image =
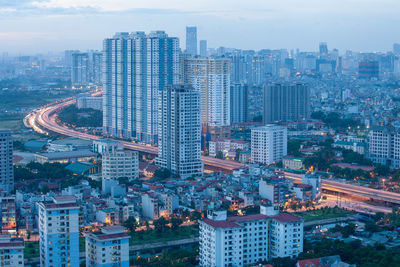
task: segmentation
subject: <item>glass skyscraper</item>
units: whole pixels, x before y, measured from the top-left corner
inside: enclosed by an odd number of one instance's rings
[[[186,53],[193,55],[197,55],[197,27],[193,26],[191,27],[186,27]]]

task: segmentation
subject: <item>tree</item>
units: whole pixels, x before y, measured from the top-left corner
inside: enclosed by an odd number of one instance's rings
[[[197,211],[193,211],[190,216],[190,220],[192,221],[196,221],[200,219],[201,219],[201,213]]]
[[[132,216],[131,216],[123,223],[123,227],[124,225],[129,231],[133,233],[134,231],[135,233],[136,228],[138,225],[136,219]]]
[[[173,231],[177,230],[182,223],[183,222],[182,219],[174,217],[170,219],[171,226],[172,230],[175,230]]]
[[[167,221],[164,217],[160,217],[159,219],[154,221],[153,223],[156,231],[160,233],[165,232],[167,226],[165,225],[167,225]]]
[[[303,141],[301,140],[288,140],[287,145],[287,151],[288,155],[290,155],[298,157],[302,156],[302,154],[299,150],[301,145]]]
[[[371,222],[367,222],[365,225],[365,230],[371,233],[377,232],[379,231],[379,227],[375,224],[377,223]]]
[[[160,168],[156,169],[156,170],[154,174],[154,177],[160,179],[160,180],[164,180],[168,178],[170,178],[171,174],[171,171],[169,169],[165,168]]]

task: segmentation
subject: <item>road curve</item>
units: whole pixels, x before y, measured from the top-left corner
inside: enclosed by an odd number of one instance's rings
[[[74,99],[69,98],[67,100],[44,107],[36,111],[35,115],[35,123],[36,123],[46,130],[70,137],[74,137],[87,140],[96,140],[102,137],[80,132],[62,125],[57,124],[56,120],[57,118],[57,113],[67,106],[71,105],[75,103]],[[218,159],[211,157],[206,156],[202,156],[202,160],[206,166],[211,166],[222,170],[231,171],[240,168],[244,166],[244,164],[237,162],[225,160]],[[158,154],[158,148],[146,145],[125,141],[121,141],[126,149],[134,150],[151,154]],[[32,117],[32,114],[27,115]]]

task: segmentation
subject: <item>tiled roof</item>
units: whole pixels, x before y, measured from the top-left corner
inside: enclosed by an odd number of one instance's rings
[[[22,247],[24,246],[24,242],[6,242],[4,243],[0,243],[0,248],[5,247]]]
[[[321,265],[319,259],[320,258],[313,258],[315,259],[310,259],[302,260],[298,261],[297,264],[300,267],[320,267]]]
[[[229,221],[216,221],[206,218],[202,221],[205,223],[213,227],[218,228],[229,228],[240,227],[239,225],[233,222]]]
[[[227,220],[230,221],[246,221],[259,220],[268,218],[268,216],[261,214],[252,214],[250,215],[240,216],[236,216],[228,217]]]
[[[290,222],[301,221],[301,218],[297,216],[293,215],[289,213],[281,213],[280,215],[272,216],[270,217],[277,220],[281,222]]]

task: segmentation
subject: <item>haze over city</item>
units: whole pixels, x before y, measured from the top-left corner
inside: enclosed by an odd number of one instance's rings
[[[400,26],[400,2],[391,0],[307,0],[258,0],[240,1],[144,0],[0,0],[0,266],[81,267],[161,267],[385,267],[400,266]]]
[[[0,1],[0,49],[13,53],[37,53],[58,52],[69,48],[80,49],[101,49],[101,39],[118,31],[148,31],[162,29],[174,36],[179,37],[184,45],[184,29],[181,25],[198,25],[199,38],[209,40],[209,47],[231,47],[256,50],[264,48],[276,49],[281,48],[306,50],[307,51],[315,50],[319,41],[328,41],[332,47],[344,52],[348,49],[365,52],[370,51],[387,51],[391,49],[391,43],[399,42],[400,28],[391,26],[400,22],[397,12],[400,8],[400,2],[393,0],[350,0],[336,1],[332,0],[322,1],[314,0],[301,2],[296,0],[270,1],[258,0],[243,1],[212,0],[198,1],[160,1],[152,0],[148,1],[74,0],[65,1],[57,0],[17,0]]]

